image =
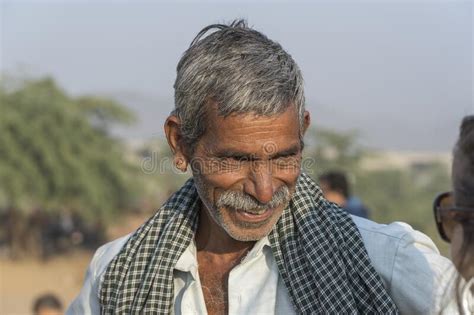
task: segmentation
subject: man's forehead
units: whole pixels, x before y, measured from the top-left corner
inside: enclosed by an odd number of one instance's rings
[[[248,133],[258,133],[264,131],[277,131],[277,129],[283,125],[297,128],[290,128],[293,131],[299,132],[299,117],[295,106],[289,105],[287,109],[284,112],[271,115],[265,115],[254,112],[242,113],[235,113],[225,116],[219,114],[216,106],[211,106],[207,113],[207,126],[209,130],[215,129],[222,133],[230,132],[233,133],[239,132]]]
[[[242,114],[233,114],[226,117],[217,115],[208,117],[207,127],[204,136],[207,140],[233,143],[239,146],[238,143],[246,144],[258,142],[278,141],[287,142],[298,142],[300,133],[299,128],[299,121],[297,116],[293,110],[289,109],[283,113],[270,116],[259,115],[254,113]]]

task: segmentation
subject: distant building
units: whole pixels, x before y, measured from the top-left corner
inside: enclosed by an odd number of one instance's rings
[[[450,172],[451,158],[451,152],[427,152],[405,151],[376,151],[375,153],[365,158],[361,162],[361,167],[366,170],[380,170],[389,168],[404,169],[404,170],[408,169],[421,172],[425,169],[427,169],[434,163],[440,164],[445,166],[447,171]]]

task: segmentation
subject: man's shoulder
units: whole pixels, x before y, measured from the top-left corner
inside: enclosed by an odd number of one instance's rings
[[[395,222],[388,224],[382,224],[357,216],[351,215],[352,219],[359,230],[364,240],[373,237],[380,237],[389,239],[393,241],[398,241],[404,238],[408,235],[418,232],[412,228],[409,224],[402,222]]]
[[[133,233],[132,233],[105,244],[97,249],[90,263],[84,279],[84,284],[79,294],[71,304],[65,314],[96,314],[100,313],[99,294],[102,276],[106,270],[108,265],[112,260],[121,250]]]
[[[416,258],[423,261],[439,263],[444,265],[447,260],[441,256],[438,249],[430,237],[421,232],[414,229],[407,223],[399,222],[395,222],[388,224],[381,224],[356,216],[351,216],[360,233],[367,251],[376,269],[385,269],[384,273],[388,272],[392,273],[394,268],[396,268],[395,263],[405,263],[400,261],[400,257],[408,256],[412,262]]]
[[[413,246],[422,252],[428,252],[435,255],[440,255],[440,252],[430,237],[423,233],[412,228],[409,224],[402,222],[395,222],[388,224],[380,224],[367,219],[355,216],[351,216],[361,235],[368,251],[375,248],[378,252],[391,251],[400,254],[400,252],[409,247]]]
[[[97,249],[91,262],[91,267],[94,271],[94,278],[98,278],[102,274],[104,273],[107,267],[114,257],[118,254],[129,239],[133,234],[133,232],[131,233],[116,239],[103,245]]]
[[[427,314],[432,313],[434,304],[439,294],[438,290],[443,280],[443,275],[452,265],[448,259],[442,256],[433,241],[426,235],[413,229],[410,225],[400,222],[396,222],[389,224],[381,224],[359,217],[351,216],[359,230],[372,263],[374,267],[381,277],[388,292],[394,300],[402,314]]]
[[[400,222],[396,222],[389,224],[380,224],[373,221],[352,215],[351,216],[361,235],[365,246],[373,265],[377,271],[383,275],[384,280],[390,282],[394,263],[397,255],[400,244],[404,239],[416,237],[414,236],[415,231],[408,224]]]

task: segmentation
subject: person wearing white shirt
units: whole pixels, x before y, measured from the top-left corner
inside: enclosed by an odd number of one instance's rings
[[[451,263],[441,256],[430,239],[402,223],[383,225],[351,216],[336,205],[326,200],[316,183],[302,171],[303,136],[310,124],[310,113],[306,111],[302,75],[295,61],[279,44],[249,26],[241,19],[228,24],[209,25],[200,31],[178,63],[175,90],[175,108],[165,123],[165,132],[177,168],[184,171],[191,169],[192,177],[146,222],[134,233],[100,248],[92,260],[83,289],[68,310],[68,314],[190,314],[294,314],[356,314],[429,314],[435,302],[440,276]]]
[[[440,313],[447,314],[461,313],[466,314],[474,314],[474,115],[465,117],[461,125],[459,139],[454,149],[452,170],[453,190],[438,195],[435,199],[433,207],[435,219],[440,236],[446,241],[451,243],[451,256],[458,272],[452,270],[446,274],[445,288],[441,302],[438,308]]]
[[[412,229],[406,224],[398,222],[387,225],[378,224],[359,217],[352,217],[363,237],[367,250],[377,272],[381,275],[385,285],[398,307],[401,314],[434,314],[439,311],[435,304],[436,298],[443,299],[445,291],[444,285],[451,277],[444,277],[446,271],[452,269],[449,261],[440,255],[433,242],[425,235]],[[295,314],[286,290],[281,280],[268,244],[268,238],[258,241],[236,270],[236,277],[229,278],[231,288],[251,288],[251,290],[240,290],[244,295],[236,300],[230,300],[230,308],[237,310],[231,314]],[[205,314],[206,310],[200,286],[199,275],[197,271],[196,250],[193,242],[185,251],[176,264],[174,274],[175,304],[173,310],[175,314]],[[101,278],[108,264],[131,236],[127,235],[103,246],[97,250],[88,269],[82,290],[67,310],[67,314],[100,314],[100,306],[98,298]]]

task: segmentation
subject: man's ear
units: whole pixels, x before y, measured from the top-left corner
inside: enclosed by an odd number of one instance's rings
[[[169,146],[173,154],[175,166],[180,170],[184,172],[187,170],[188,160],[183,144],[183,139],[181,135],[180,129],[181,123],[179,118],[174,115],[170,115],[167,119],[164,125],[164,129]]]
[[[310,115],[311,114],[307,111],[304,112],[303,125],[303,135],[305,134],[307,130],[310,125],[311,120]]]

